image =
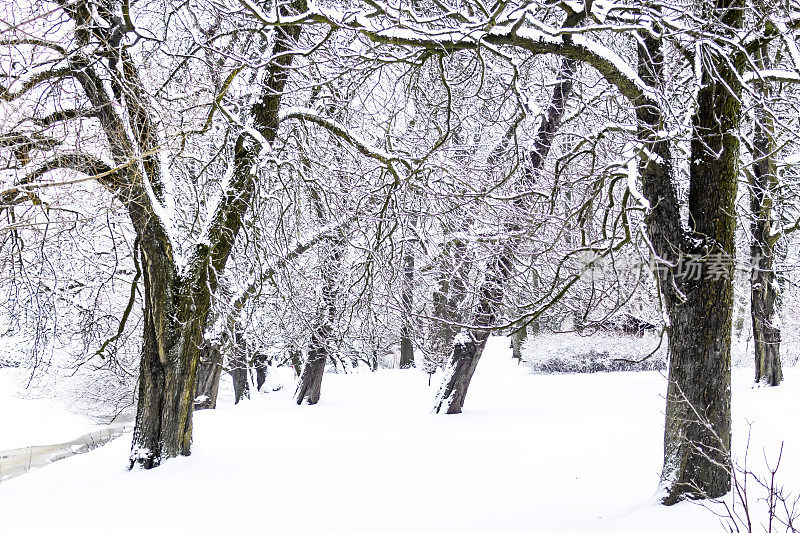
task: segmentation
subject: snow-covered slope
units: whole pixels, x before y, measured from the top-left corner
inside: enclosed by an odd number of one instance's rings
[[[430,406],[436,389],[427,385],[427,375],[414,370],[326,376],[320,405],[299,407],[290,402],[291,386],[234,406],[226,402],[217,410],[196,413],[193,456],[169,461],[151,472],[125,470],[130,437],[125,436],[96,451],[63,461],[0,485],[0,531],[316,531],[335,532],[422,531],[629,532],[722,531],[718,518],[707,509],[689,502],[666,509],[653,501],[661,464],[665,379],[656,372],[537,376],[511,362],[505,339],[493,339],[477,371],[462,416],[431,415]],[[786,382],[776,390],[750,388],[749,370],[734,374],[734,409],[737,449],[743,449],[748,420],[754,421],[750,464],[762,465],[764,446],[771,457],[786,439],[781,477],[788,484],[800,478],[800,434],[786,420],[793,417],[800,395],[800,373],[788,368]]]

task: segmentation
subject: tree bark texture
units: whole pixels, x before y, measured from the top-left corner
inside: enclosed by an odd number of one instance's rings
[[[522,355],[521,351],[523,343],[527,340],[528,329],[526,325],[512,334],[512,357],[517,360],[521,361]]]
[[[207,341],[201,349],[196,384],[194,410],[209,409],[214,409],[216,406],[220,379],[222,372],[222,355],[219,347]]]
[[[441,387],[438,392],[434,408],[435,413],[457,414],[462,412],[464,402],[471,380],[490,334],[489,329],[477,329],[467,332],[462,332],[454,338],[451,360]],[[514,242],[508,242],[500,254],[491,261],[478,296],[479,302],[474,322],[477,328],[488,328],[494,324],[502,304],[505,283],[509,279],[513,266],[513,252],[516,247]]]
[[[658,135],[661,120],[660,111],[653,106],[637,105],[639,136],[647,150],[640,164],[644,196],[651,205],[647,218],[648,234],[659,263],[656,274],[669,319],[669,367],[664,444],[664,463],[661,478],[664,504],[672,504],[684,498],[719,497],[730,489],[730,457],[731,425],[730,394],[731,337],[733,304],[732,263],[735,247],[735,201],[738,172],[739,147],[737,133],[741,117],[739,77],[726,58],[710,55],[716,70],[714,75],[705,71],[697,98],[691,143],[688,233],[682,228],[677,194],[672,179],[672,162],[669,141]],[[639,75],[654,88],[661,84],[663,56],[659,41],[643,33],[639,51]],[[727,4],[718,13],[729,27],[741,26],[741,12]],[[706,268],[695,274],[682,267],[689,258],[695,258]],[[712,272],[708,267],[715,258],[726,261],[723,271]]]
[[[336,273],[340,269],[344,253],[344,247],[343,238],[332,240],[323,253],[323,279],[320,306],[316,313],[315,323],[309,342],[308,355],[301,374],[295,396],[295,400],[298,405],[305,403],[311,405],[318,403],[321,393],[321,386],[333,336],[333,325],[338,313],[337,301],[340,278]]]
[[[467,286],[470,268],[467,256],[468,252],[466,243],[460,238],[452,236],[445,245],[442,255],[438,284],[433,296],[433,313],[436,319],[433,323],[433,329],[431,343],[431,349],[434,360],[431,370],[446,361],[451,353],[454,339],[461,329],[459,324],[464,322],[465,318],[462,308],[467,296]]]
[[[773,386],[779,385],[783,378],[780,354],[781,334],[778,317],[778,307],[779,294],[775,271],[774,250],[776,240],[773,236],[772,218],[773,204],[778,185],[778,179],[775,158],[774,126],[772,116],[766,108],[765,100],[769,98],[771,93],[769,82],[759,81],[756,88],[761,99],[756,103],[753,137],[753,161],[750,187],[751,225],[751,312],[755,354],[755,382]],[[770,68],[767,44],[756,52],[756,64],[761,69]]]
[[[243,336],[234,323],[234,342],[230,344],[229,357],[229,370],[233,383],[235,404],[237,404],[243,399],[250,398],[249,366],[247,359],[247,352]]]

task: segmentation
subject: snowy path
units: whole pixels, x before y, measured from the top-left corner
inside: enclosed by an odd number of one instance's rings
[[[169,461],[154,471],[126,471],[129,435],[93,451],[0,484],[0,531],[86,531],[96,529],[119,531],[228,531],[260,529],[281,532],[496,532],[670,532],[721,531],[718,518],[702,507],[688,502],[667,509],[652,501],[661,465],[665,378],[654,372],[583,375],[531,375],[510,360],[505,339],[494,340],[479,367],[462,416],[437,416],[430,413],[435,387],[428,387],[426,374],[416,371],[387,371],[349,375],[326,375],[320,405],[299,407],[291,403],[291,386],[233,407],[225,402],[218,410],[196,413],[193,456]],[[800,479],[800,435],[784,421],[795,413],[800,397],[800,372],[788,368],[785,384],[777,389],[751,389],[749,369],[734,373],[734,409],[737,450],[743,449],[749,420],[754,420],[751,464],[762,463],[762,448],[771,456],[786,439],[781,476],[785,484]]]

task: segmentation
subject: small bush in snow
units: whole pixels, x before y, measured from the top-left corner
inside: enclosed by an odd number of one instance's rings
[[[647,333],[643,337],[605,332],[597,332],[591,335],[587,335],[572,332],[568,333],[544,333],[529,338],[522,348],[522,361],[537,373],[587,373],[617,371],[629,371],[662,370],[666,369],[666,338],[659,347],[660,338],[658,334]]]

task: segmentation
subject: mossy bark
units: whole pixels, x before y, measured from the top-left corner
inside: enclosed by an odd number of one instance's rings
[[[732,263],[735,246],[735,200],[738,174],[739,144],[737,133],[741,118],[739,65],[713,53],[708,59],[714,66],[714,74],[704,72],[694,115],[691,146],[688,233],[682,228],[677,194],[672,179],[672,160],[668,141],[659,132],[662,117],[656,106],[638,105],[639,137],[652,157],[645,155],[640,165],[644,195],[652,207],[647,216],[648,234],[661,265],[656,272],[669,320],[669,366],[662,477],[663,504],[671,504],[685,498],[720,497],[730,489],[731,398],[730,384],[732,312],[733,308]],[[661,84],[663,58],[660,43],[649,34],[643,34],[639,47],[639,74],[650,86]],[[741,12],[733,1],[711,8],[729,28],[741,27]],[[697,258],[707,267],[714,261],[723,261],[723,270],[704,269],[696,276],[680,268],[688,256]]]

